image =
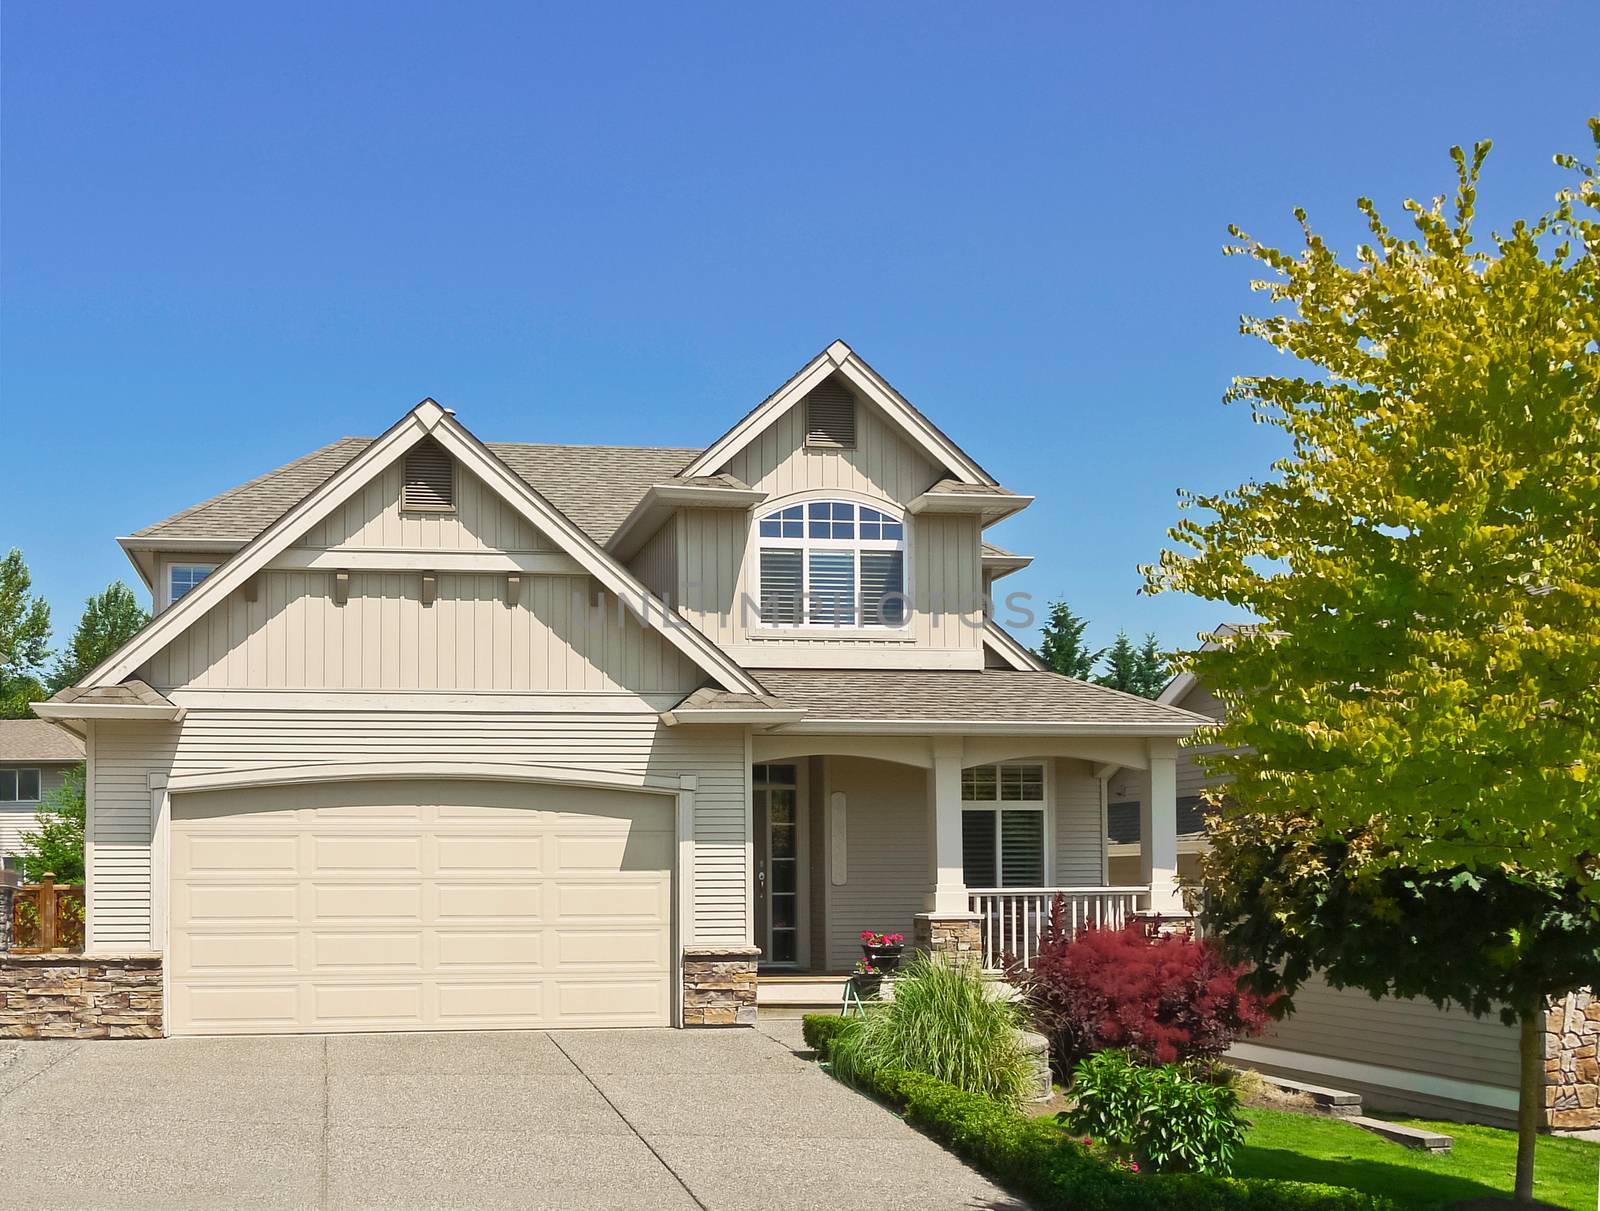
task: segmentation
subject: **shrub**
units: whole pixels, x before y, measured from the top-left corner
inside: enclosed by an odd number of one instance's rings
[[[993,999],[981,975],[969,965],[939,963],[921,955],[908,963],[894,983],[894,996],[832,1037],[830,1057],[835,1075],[850,1084],[867,1088],[869,1074],[880,1069],[899,1069],[927,1073],[966,1091],[984,1094],[1016,1106],[1029,1088],[1029,1065],[1019,1037],[1020,1012],[1012,1002]]]
[[[880,1069],[870,1077],[869,1090],[903,1110],[905,1118],[1000,1183],[1025,1196],[1041,1211],[1394,1211],[1390,1200],[1337,1186],[1264,1179],[1235,1179],[1196,1174],[1135,1174],[1102,1161],[1049,1118],[1029,1118],[986,1097],[961,1091],[926,1074]]]
[[[1231,1085],[1193,1078],[1176,1065],[1145,1066],[1123,1051],[1104,1051],[1086,1059],[1076,1068],[1071,1092],[1077,1105],[1057,1117],[1073,1131],[1100,1138],[1114,1153],[1126,1153],[1143,1166],[1161,1172],[1229,1173],[1236,1148],[1243,1142],[1245,1127],[1238,1114],[1238,1097]]]
[[[1236,1040],[1261,1033],[1268,1019],[1268,1002],[1239,983],[1244,969],[1228,964],[1212,942],[1180,936],[1147,938],[1135,923],[1122,930],[1088,929],[1073,938],[1064,921],[1064,899],[1056,898],[1032,968],[1011,965],[1007,977],[1020,991],[1038,1030],[1050,1039],[1055,1060],[1063,1075],[1080,1057],[1111,1048],[1131,1048],[1155,1063],[1219,1056]]]
[[[802,1031],[805,1043],[822,1059],[828,1059],[835,1038],[851,1027],[855,1020],[835,1014],[806,1014],[802,1020]]]

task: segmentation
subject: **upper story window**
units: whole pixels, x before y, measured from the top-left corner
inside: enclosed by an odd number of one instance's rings
[[[905,525],[900,517],[884,509],[841,500],[813,500],[772,511],[758,519],[761,623],[770,626],[901,627],[909,614],[905,591]]]
[[[167,571],[167,601],[169,605],[175,603],[203,580],[213,571],[216,565],[212,564],[169,564]]]
[[[40,770],[36,768],[0,768],[0,803],[39,802],[41,795],[41,781]]]

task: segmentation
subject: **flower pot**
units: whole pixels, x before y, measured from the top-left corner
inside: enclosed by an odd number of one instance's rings
[[[850,977],[857,995],[861,1000],[879,1000],[883,976],[877,973],[869,974],[856,974]]]
[[[903,943],[889,946],[876,947],[862,946],[863,953],[868,962],[884,974],[892,974],[897,970],[903,956],[904,948]]]

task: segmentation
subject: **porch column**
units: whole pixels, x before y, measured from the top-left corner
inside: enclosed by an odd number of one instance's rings
[[[929,822],[931,891],[927,899],[927,907],[932,914],[968,913],[969,904],[964,881],[961,803],[964,742],[961,737],[939,737],[933,743],[933,763],[930,780]]]
[[[1169,740],[1152,740],[1148,742],[1149,767],[1141,802],[1141,881],[1150,887],[1149,913],[1164,916],[1185,915],[1177,878],[1176,743]]]

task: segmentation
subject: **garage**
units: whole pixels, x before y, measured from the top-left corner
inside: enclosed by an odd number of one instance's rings
[[[671,924],[674,799],[661,794],[541,783],[410,779],[191,792],[172,796],[167,1021],[170,1034],[287,1033],[670,1025],[672,1003]]]

